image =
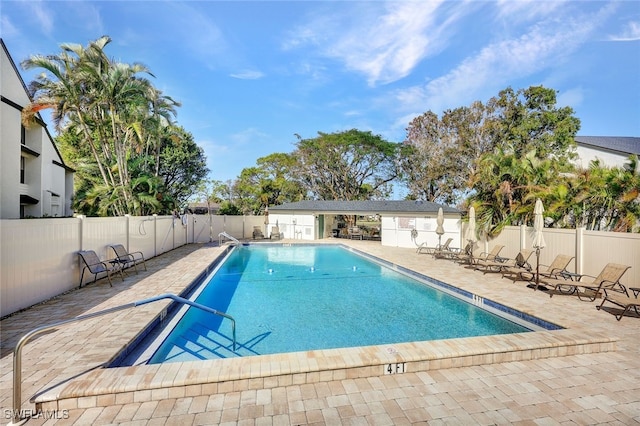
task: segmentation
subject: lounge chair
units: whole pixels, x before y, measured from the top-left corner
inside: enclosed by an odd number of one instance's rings
[[[280,231],[278,226],[273,226],[271,230],[270,239],[278,239],[278,240],[282,238]]]
[[[455,260],[461,263],[468,263],[474,265],[481,261],[494,261],[496,262],[506,260],[506,258],[499,257],[499,254],[504,247],[504,245],[495,245],[490,252],[482,252],[479,256],[475,256],[471,253],[468,255],[459,256]]]
[[[449,249],[449,246],[453,240],[453,238],[448,238],[445,242],[445,243],[441,245],[439,244],[434,247],[429,247],[426,242],[423,243],[418,246],[416,250],[416,253],[421,253],[432,254],[432,255],[437,251],[445,251]]]
[[[539,272],[540,277],[557,279],[563,276],[568,276],[567,266],[574,258],[573,256],[558,254],[550,265],[546,265],[542,264],[536,266],[538,270],[542,266],[544,270]],[[531,282],[535,280],[536,270],[530,270],[528,271],[521,268],[506,268],[502,270],[502,277],[509,275],[514,282],[519,280]]]
[[[85,250],[83,251],[79,251],[78,254],[85,265],[81,271],[80,288],[82,287],[85,270],[94,275],[93,283],[97,281],[98,274],[105,273],[110,286],[112,287],[111,274],[115,272],[119,273],[122,280],[124,281],[121,265],[117,262],[101,261],[95,251],[91,250]]]
[[[514,259],[510,259],[498,258],[498,260],[490,260],[480,259],[474,263],[474,269],[483,271],[483,273],[492,272],[501,272],[505,269],[510,268],[514,270],[519,269],[525,271],[531,271],[531,266],[528,261],[534,251],[531,249],[521,249]]]
[[[604,295],[602,303],[596,307],[600,311],[605,302],[610,302],[624,309],[620,314],[614,314],[617,320],[620,321],[625,314],[633,309],[635,311],[636,315],[640,317],[640,298],[638,298],[638,291],[633,289],[634,296],[629,296],[627,292],[623,292],[605,288],[604,291]]]
[[[262,231],[260,226],[254,226],[252,235],[253,239],[264,239],[264,235]]]
[[[433,253],[434,258],[438,258],[454,260],[458,261],[467,258],[471,258],[473,250],[474,244],[473,242],[469,241],[463,249],[457,248],[444,247],[438,250]]]
[[[549,292],[551,298],[555,292],[570,294],[576,293],[580,300],[587,299],[585,300],[594,301],[604,289],[614,289],[618,287],[626,293],[626,289],[620,282],[621,278],[630,266],[613,263],[610,263],[605,266],[597,277],[593,277],[588,275],[578,275],[576,282],[569,279],[561,279],[543,278],[539,281],[544,285],[554,286]],[[589,282],[581,280],[586,277],[594,279]]]
[[[123,245],[119,244],[115,245],[110,246],[114,252],[116,257],[111,261],[119,263],[122,269],[128,268],[133,266],[136,273],[138,273],[137,268],[137,264],[142,263],[145,271],[147,270],[145,261],[143,253],[139,251],[135,252],[128,252]]]

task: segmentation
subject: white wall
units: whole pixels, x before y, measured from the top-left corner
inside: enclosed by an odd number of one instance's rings
[[[459,215],[451,216],[445,215],[443,227],[445,232],[439,240],[436,230],[437,224],[435,215],[427,216],[382,216],[382,224],[381,229],[382,245],[387,246],[411,248],[419,246],[423,243],[430,247],[434,247],[441,241],[443,244],[449,237],[454,239],[449,247],[460,247],[461,241],[461,221]],[[414,228],[417,232],[416,239],[412,238],[412,231]]]
[[[582,168],[588,168],[591,161],[598,159],[607,167],[623,167],[625,163],[629,162],[628,156],[619,154],[606,150],[578,145],[577,150],[578,157],[575,161],[576,165]]]
[[[312,241],[316,239],[317,218],[312,214],[290,214],[270,213],[268,228],[270,232],[272,226],[278,225],[282,238],[305,240]]]
[[[9,102],[0,102],[0,219],[16,219],[20,217],[20,194],[28,195],[38,200],[38,204],[25,206],[25,215],[35,217],[50,216],[67,217],[72,214],[70,207],[73,188],[71,172],[53,162],[63,163],[46,129],[38,123],[25,131],[25,146],[39,154],[35,156],[21,150],[21,108],[27,105],[30,100],[21,81],[4,49],[0,49],[2,56],[0,62],[0,87],[2,94]],[[25,184],[20,184],[20,165],[21,155],[26,158]]]

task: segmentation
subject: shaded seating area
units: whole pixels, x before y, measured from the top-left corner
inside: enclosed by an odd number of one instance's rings
[[[116,244],[110,246],[115,254],[115,258],[109,262],[113,263],[117,262],[121,266],[122,270],[133,266],[136,273],[138,273],[137,268],[137,264],[143,264],[145,272],[147,270],[145,261],[143,253],[139,251],[133,252],[128,252],[122,244]]]
[[[350,227],[348,231],[348,235],[350,239],[358,239],[362,240],[364,235],[363,234],[362,230],[357,226],[352,226],[354,227]]]
[[[421,253],[432,254],[432,255],[439,251],[445,251],[449,250],[450,245],[453,240],[453,238],[448,238],[445,242],[445,243],[441,245],[439,244],[434,247],[429,247],[426,242],[423,243],[418,246],[416,250],[417,253]]]
[[[619,282],[624,274],[631,266],[614,263],[608,263],[596,277],[592,277],[588,275],[581,275],[577,276],[577,280],[573,282],[570,278],[564,279],[541,278],[540,281],[543,285],[547,285],[552,287],[549,292],[551,298],[555,293],[576,294],[580,300],[594,301],[604,290],[614,290],[618,288],[626,294],[626,288]],[[593,278],[589,281],[583,281],[583,278]]]
[[[79,288],[81,288],[83,284],[84,273],[87,271],[95,276],[93,282],[96,282],[99,274],[106,274],[110,286],[112,287],[111,275],[115,272],[119,273],[122,280],[124,281],[121,265],[117,262],[101,261],[95,251],[91,250],[85,250],[83,251],[79,251],[78,254],[84,265],[82,269]]]
[[[623,292],[605,288],[604,290],[604,295],[602,303],[595,308],[602,311],[604,303],[608,302],[621,308],[621,312],[614,314],[617,320],[620,321],[622,317],[634,310],[636,317],[640,317],[640,298],[637,297],[640,293],[640,288],[629,288],[632,292],[633,296],[629,295],[628,292],[623,293]]]
[[[540,277],[557,279],[563,276],[569,276],[567,268],[570,263],[574,258],[573,256],[562,254],[558,254],[554,259],[550,265],[542,264],[538,265],[538,269],[543,268],[539,273]],[[502,269],[502,277],[507,276],[514,281],[526,281],[531,282],[535,280],[536,270],[527,270],[520,268],[509,268]]]
[[[499,273],[508,268],[515,271],[519,270],[526,271],[531,271],[531,266],[528,261],[534,251],[531,249],[522,249],[516,256],[515,258],[511,259],[497,258],[496,260],[480,259],[474,263],[474,269],[481,271],[484,273],[491,272],[495,272]]]

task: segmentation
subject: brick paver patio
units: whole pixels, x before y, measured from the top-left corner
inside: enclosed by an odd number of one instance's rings
[[[596,302],[581,302],[572,296],[549,296],[541,291],[534,291],[521,282],[514,283],[495,274],[485,274],[408,249],[383,247],[375,241],[338,241],[392,262],[584,334],[606,335],[616,340],[615,349],[520,361],[433,369],[426,371],[364,377],[328,376],[306,383],[297,376],[264,377],[252,379],[170,387],[153,390],[84,396],[58,403],[56,411],[46,402],[49,396],[84,391],[85,378],[111,380],[114,388],[130,386],[135,374],[128,376],[119,369],[110,369],[119,376],[103,377],[110,372],[100,368],[169,302],[162,302],[79,323],[70,324],[37,337],[25,346],[23,353],[22,410],[32,410],[36,406],[28,400],[36,394],[47,410],[27,421],[27,425],[77,425],[112,424],[145,425],[198,425],[239,424],[243,425],[338,424],[388,425],[395,424],[640,424],[640,318],[626,317],[618,322],[611,313],[595,310]],[[177,294],[207,266],[224,249],[206,245],[188,245],[147,261],[148,272],[128,273],[124,283],[115,278],[113,289],[103,280],[8,317],[0,322],[2,336],[0,405],[3,411],[3,424],[9,421],[12,404],[12,369],[13,349],[19,337],[38,326],[168,292]],[[177,365],[174,373],[163,371],[164,376],[181,374]]]

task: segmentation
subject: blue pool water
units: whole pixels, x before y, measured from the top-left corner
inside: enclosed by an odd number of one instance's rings
[[[156,363],[359,346],[525,332],[530,329],[480,308],[338,246],[307,246],[253,245],[235,249],[199,291],[195,301],[233,316],[237,324],[237,349],[232,351],[231,324],[229,320],[192,308],[188,309],[151,358],[149,363]]]

